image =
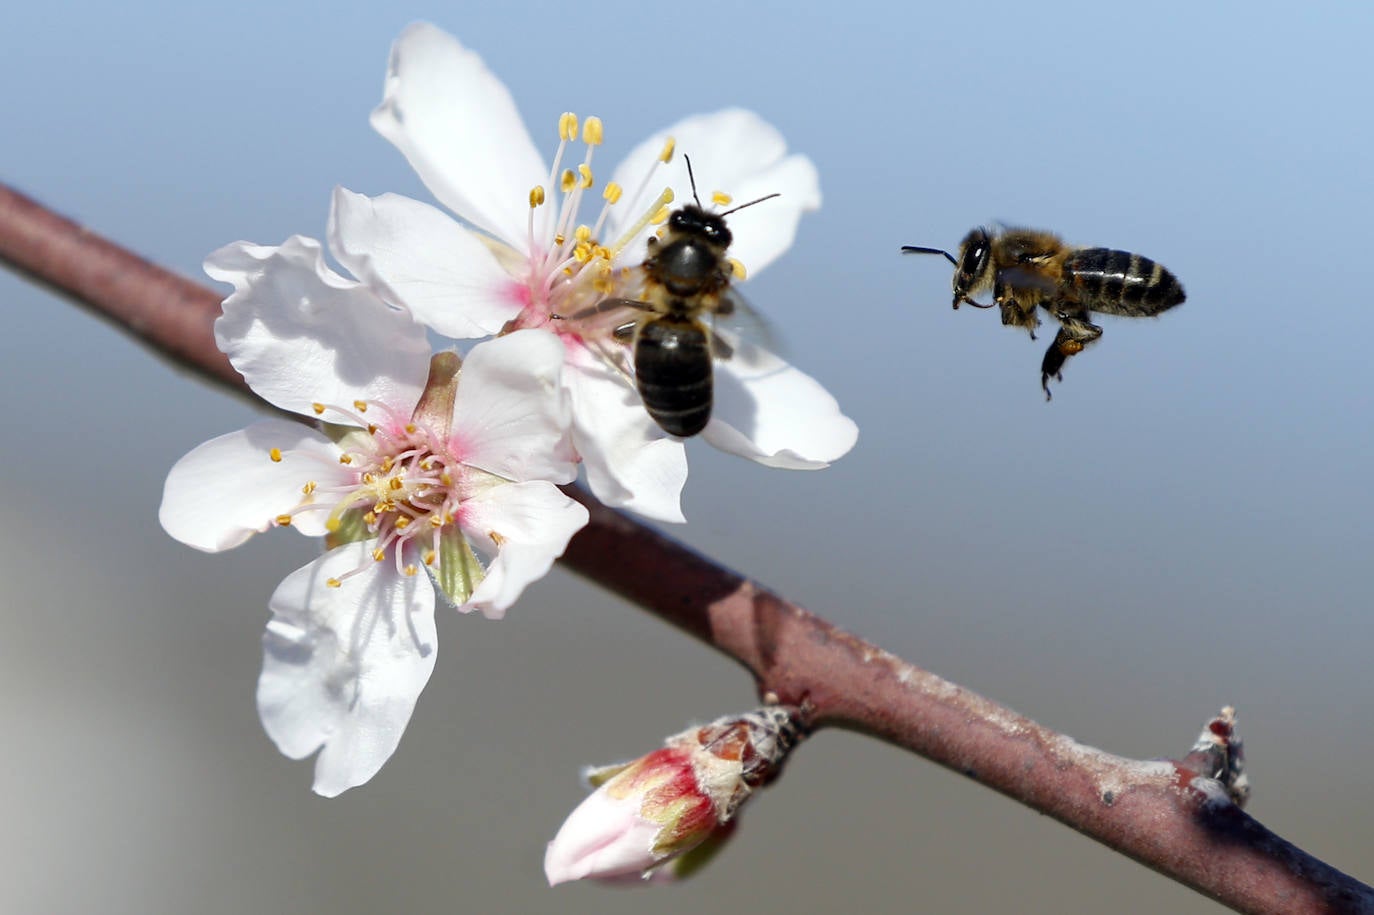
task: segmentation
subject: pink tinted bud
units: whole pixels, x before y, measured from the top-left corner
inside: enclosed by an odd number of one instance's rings
[[[546,851],[545,872],[551,885],[588,878],[615,883],[671,882],[700,868],[733,832],[732,818],[753,789],[772,780],[798,737],[795,708],[772,706],[739,716],[726,717],[668,738],[664,746],[634,761],[591,771],[588,780],[596,789],[567,819]]]

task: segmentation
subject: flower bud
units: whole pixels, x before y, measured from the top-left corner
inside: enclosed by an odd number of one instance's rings
[[[754,789],[772,780],[798,738],[797,708],[771,705],[739,716],[728,716],[666,739],[664,746],[632,762],[588,770],[587,780],[596,790],[573,811],[546,850],[545,873],[551,885],[588,878],[614,883],[671,882],[698,870],[732,834],[737,811]]]

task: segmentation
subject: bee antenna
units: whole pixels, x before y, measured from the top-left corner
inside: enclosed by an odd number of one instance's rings
[[[944,256],[950,263],[957,267],[959,266],[958,261],[948,252],[942,249],[927,247],[904,245],[901,249],[903,253],[913,253],[936,254]]]
[[[685,153],[684,157],[689,175],[689,179],[696,204],[700,209],[701,203],[698,195],[693,171],[690,159]]]
[[[773,193],[734,207],[717,215],[722,217],[758,203],[777,197],[782,195],[778,192]]]

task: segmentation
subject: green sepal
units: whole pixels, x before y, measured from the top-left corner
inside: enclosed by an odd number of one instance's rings
[[[424,567],[435,587],[448,605],[455,608],[466,602],[485,576],[485,569],[456,525],[441,534],[438,554],[434,563]]]

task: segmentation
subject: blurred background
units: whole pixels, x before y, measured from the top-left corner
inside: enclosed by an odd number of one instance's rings
[[[1180,755],[1220,705],[1237,705],[1255,790],[1249,811],[1284,837],[1365,880],[1374,877],[1374,753],[1370,342],[1374,313],[1362,292],[1370,249],[1370,7],[1215,4],[849,4],[817,15],[783,3],[529,5],[244,3],[206,8],[136,2],[12,4],[0,18],[0,178],[156,261],[196,278],[206,253],[236,238],[276,244],[294,232],[322,237],[332,186],[429,198],[399,153],[369,129],[392,40],[409,21],[427,18],[454,33],[506,81],[547,152],[561,111],[601,115],[608,127],[603,169],[645,135],[687,114],[740,104],[758,110],[819,165],[825,200],[787,256],[744,288],[780,327],[792,360],[827,384],[862,430],[855,452],[820,474],[772,472],[693,443],[682,539],[896,653],[1085,742],[1129,757]],[[544,887],[542,848],[583,794],[577,770],[647,752],[666,734],[756,701],[744,671],[596,587],[555,569],[500,623],[441,614],[439,663],[399,751],[373,782],[329,802],[310,794],[311,764],[281,758],[258,726],[253,701],[267,599],[279,579],[314,556],[313,543],[280,531],[225,556],[203,556],[166,538],[155,520],[165,470],[195,444],[253,420],[252,409],[161,364],[113,329],[9,274],[0,274],[0,374],[12,405],[26,389],[36,397],[0,435],[8,517],[0,543],[0,760],[0,912],[701,912],[1215,912],[1218,906],[957,775],[856,735],[824,732],[796,753],[785,778],[754,802],[730,851],[692,882],[663,892]],[[949,309],[950,266],[940,258],[899,256],[902,243],[953,248],[970,226],[995,220],[1051,228],[1075,243],[1125,248],[1164,262],[1187,286],[1188,303],[1157,320],[1103,319],[1104,338],[1070,363],[1050,405],[1038,386],[1043,347],[984,311]]]

